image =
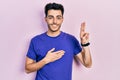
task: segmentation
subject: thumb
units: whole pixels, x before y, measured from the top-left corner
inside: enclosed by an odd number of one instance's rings
[[[52,52],[56,49],[54,48],[53,48],[48,51],[51,52]]]

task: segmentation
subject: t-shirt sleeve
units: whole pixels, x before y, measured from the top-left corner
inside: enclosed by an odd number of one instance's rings
[[[74,55],[76,55],[82,51],[82,49],[79,42],[75,37],[74,39],[74,49],[75,47],[74,51]]]
[[[33,41],[31,40],[28,51],[26,56],[34,60],[36,60],[36,53],[34,49]]]

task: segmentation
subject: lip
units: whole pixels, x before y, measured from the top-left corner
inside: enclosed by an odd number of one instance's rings
[[[54,26],[58,26],[56,24],[52,24]]]
[[[52,25],[53,27],[57,27],[57,25]]]

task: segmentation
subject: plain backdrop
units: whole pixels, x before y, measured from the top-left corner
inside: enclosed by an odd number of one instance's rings
[[[74,35],[79,41],[79,37],[80,27],[81,23],[85,21],[87,25],[86,27],[86,31],[90,33],[90,41],[91,45],[90,46],[93,63],[92,68],[86,69],[88,68],[86,68],[80,64],[76,64],[75,60],[73,63],[73,80],[120,80],[120,49],[120,0],[0,0],[0,80],[34,80],[35,76],[35,72],[30,74],[26,74],[24,68],[25,61],[26,55],[29,45],[31,38],[46,31],[47,29],[46,22],[45,24],[44,17],[44,6],[49,2],[57,2],[63,4],[65,9],[64,20],[61,30],[71,34]]]

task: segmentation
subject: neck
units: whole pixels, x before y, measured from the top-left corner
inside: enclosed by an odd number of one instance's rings
[[[47,33],[47,35],[51,37],[55,37],[59,35],[61,31],[59,31],[53,32],[48,30]]]

